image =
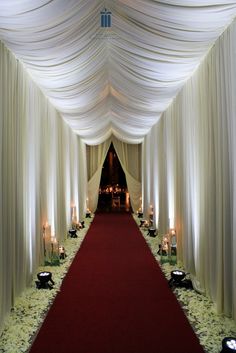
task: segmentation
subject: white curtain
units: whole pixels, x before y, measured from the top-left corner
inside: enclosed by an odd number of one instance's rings
[[[98,145],[91,146],[87,146],[87,160],[88,182],[88,193],[87,206],[91,212],[95,212],[97,207],[99,194],[99,187],[100,183],[103,164],[105,159],[111,143],[111,139],[109,138],[104,142]]]
[[[79,211],[79,219],[81,220],[84,218],[87,207],[88,184],[87,179],[88,181],[87,174],[87,170],[86,149],[86,144],[79,138],[72,133],[75,139],[77,140],[78,144],[76,147],[77,151],[77,155],[75,155],[75,161],[78,165],[78,175],[74,175],[74,178],[73,183],[77,185],[79,182],[79,189],[78,187],[79,193],[78,197]]]
[[[141,197],[142,193],[141,182],[141,144],[128,144],[123,142],[119,140],[113,136],[112,141],[118,157],[126,177],[127,186],[130,197],[131,205],[134,212],[135,212],[140,208],[141,204]]]
[[[24,67],[0,41],[0,199],[0,331],[4,319],[14,303],[15,299],[30,282],[34,271],[43,259],[43,249],[42,232],[43,226],[47,221],[51,226],[58,241],[62,241],[67,235],[67,229],[71,222],[71,205],[76,205],[79,218],[84,217],[85,211],[86,163],[85,146],[66,124],[25,72]]]
[[[120,162],[126,177],[127,186],[130,194],[130,199],[133,210],[135,211],[139,209],[141,202],[140,203],[141,193],[141,157],[141,144],[128,144],[119,140],[116,137],[112,136],[104,142],[98,145],[91,146],[87,146],[87,158],[88,180],[88,207],[93,213],[96,210],[98,201],[100,180],[101,180],[102,167],[111,143],[112,142],[117,153]]]
[[[177,230],[178,252],[179,259],[183,261],[186,268],[199,281],[200,285],[215,303],[219,312],[236,318],[236,190],[236,160],[235,147],[236,125],[235,121],[236,113],[236,23],[234,22],[217,41],[192,77],[178,95],[175,100],[149,134],[145,137],[143,159],[147,161],[144,167],[144,208],[148,209],[150,201],[154,203],[154,211],[159,219],[159,227],[163,233],[169,228],[171,223]]]

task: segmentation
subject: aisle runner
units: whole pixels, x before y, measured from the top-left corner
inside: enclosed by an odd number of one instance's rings
[[[129,214],[97,214],[79,250],[62,284],[61,291],[57,296],[31,348],[30,353],[145,353],[204,353],[202,349],[174,295],[168,288],[168,284],[133,219]]]

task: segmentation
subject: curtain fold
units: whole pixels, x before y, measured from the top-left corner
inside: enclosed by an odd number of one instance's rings
[[[123,142],[119,140],[113,136],[112,141],[122,167],[125,174],[127,185],[128,191],[130,195],[130,200],[133,211],[136,212],[140,208],[141,204],[141,163],[141,144],[128,144]]]
[[[104,142],[98,145],[91,146],[87,145],[87,158],[88,180],[88,207],[93,213],[96,210],[98,201],[100,180],[101,180],[102,167],[111,143],[112,142],[117,153],[120,162],[126,177],[127,186],[129,191],[131,204],[135,213],[139,209],[141,202],[140,200],[141,196],[141,180],[140,182],[141,174],[141,144],[128,144],[119,140],[114,136],[112,136]]]
[[[236,211],[236,166],[235,142],[236,128],[235,118],[236,114],[236,105],[235,101],[236,91],[236,22],[234,22],[217,41],[194,74],[187,82],[171,105],[162,116],[160,120],[146,137],[144,143],[144,159],[146,163],[144,167],[144,209],[148,209],[150,203],[156,193],[154,201],[154,212],[159,215],[157,224],[162,232],[168,230],[171,221],[177,232],[178,257],[199,285],[214,302],[219,313],[223,313],[236,319],[236,274],[235,270],[236,246],[235,225]],[[153,183],[155,177],[158,183]]]
[[[39,264],[43,263],[43,240],[42,236],[43,226],[47,221],[51,226],[53,233],[59,243],[67,237],[67,230],[71,222],[71,207],[73,202],[77,206],[78,217],[85,217],[85,208],[86,164],[85,150],[81,141],[72,131],[27,74],[23,66],[0,41],[0,183],[0,332],[4,319],[14,304],[16,298],[31,281],[34,273]]]
[[[103,164],[105,159],[111,143],[111,139],[109,138],[104,142],[98,145],[91,146],[87,146],[87,159],[88,181],[88,196],[87,205],[91,212],[95,212],[98,204],[99,188],[100,183]]]

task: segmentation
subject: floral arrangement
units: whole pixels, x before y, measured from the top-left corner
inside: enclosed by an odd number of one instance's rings
[[[231,336],[236,337],[236,322],[233,320],[222,315],[217,314],[214,304],[208,297],[193,290],[180,287],[175,287],[174,292],[186,315],[202,346],[206,353],[219,353],[222,348],[222,340],[224,337]],[[157,253],[159,244],[161,244],[161,235],[154,238],[148,236],[148,231],[144,228],[140,227],[140,230],[143,235],[153,254],[168,281],[171,277],[170,272],[177,268],[184,271],[183,265],[179,262],[175,266],[168,263],[161,263],[161,257]],[[135,222],[139,225],[140,220],[134,215]]]
[[[67,238],[63,244],[66,254],[65,258],[60,260],[60,266],[42,266],[37,269],[31,284],[17,299],[15,304],[5,321],[3,329],[0,338],[0,353],[14,353],[27,352],[32,344],[33,339],[44,319],[48,310],[61,286],[62,281],[68,270],[87,232],[93,217],[85,220],[85,227],[77,232],[78,238]],[[52,273],[53,280],[55,284],[51,290],[37,289],[35,283],[37,280],[37,273],[42,271],[47,271]]]

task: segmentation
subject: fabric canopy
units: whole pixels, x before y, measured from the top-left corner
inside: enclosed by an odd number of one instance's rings
[[[0,0],[0,38],[11,51],[20,59],[31,76],[74,131],[85,139],[86,143],[97,144],[106,140],[112,133],[122,141],[136,143],[140,142],[170,104],[185,81],[197,67],[199,62],[210,47],[236,15],[236,3],[232,0],[185,0],[181,1],[165,0],[160,2],[143,0],[109,0],[105,1],[95,0],[34,0]],[[105,7],[112,13],[111,28],[101,28],[100,13]]]

